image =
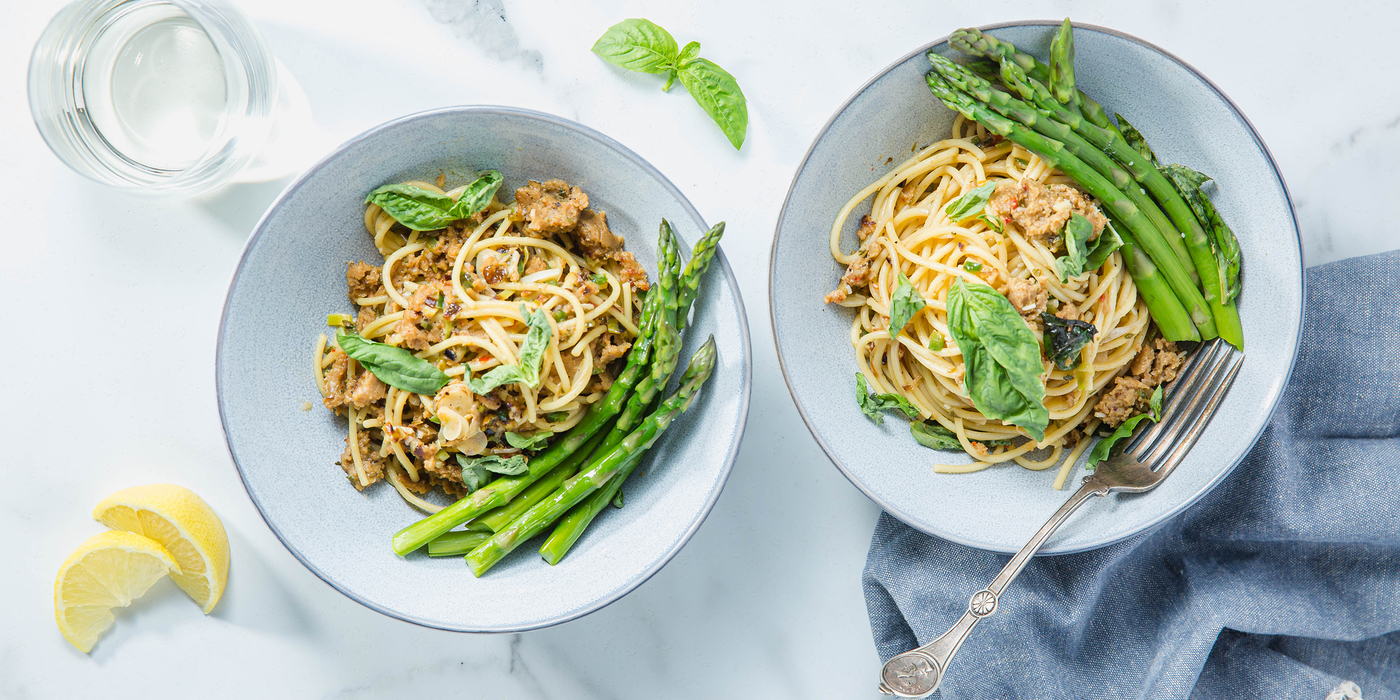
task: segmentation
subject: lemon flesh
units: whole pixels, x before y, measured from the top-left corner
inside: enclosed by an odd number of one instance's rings
[[[230,556],[227,534],[221,521],[204,500],[187,488],[169,484],[152,484],[125,489],[106,497],[94,510],[93,517],[109,527],[142,535],[161,544],[179,565],[180,571],[171,574],[176,584],[196,602],[207,615],[221,598],[227,580]]]
[[[145,593],[155,582],[169,573],[179,572],[179,565],[157,541],[130,532],[109,531],[93,536],[68,556],[56,577],[54,599],[56,621],[65,638],[82,652],[89,652],[100,635],[113,624],[112,607],[125,607]]]

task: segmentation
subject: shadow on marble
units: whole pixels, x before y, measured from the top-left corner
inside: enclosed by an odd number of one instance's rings
[[[232,560],[229,577],[223,598],[209,616],[236,625],[272,634],[312,638],[320,631],[314,619],[306,614],[304,606],[271,566],[260,556],[255,548],[235,530],[228,529]]]

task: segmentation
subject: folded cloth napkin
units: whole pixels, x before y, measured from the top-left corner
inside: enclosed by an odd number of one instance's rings
[[[1306,311],[1300,351],[1287,391],[1260,441],[1224,483],[1178,517],[1126,541],[1086,553],[1035,558],[1001,598],[996,614],[981,622],[954,659],[939,692],[944,699],[1154,698],[1322,700],[1346,679],[1358,684],[1366,700],[1400,698],[1400,371],[1400,250],[1308,269]],[[883,513],[875,532],[862,579],[875,642],[883,660],[939,636],[962,614],[972,593],[984,587],[1010,558],[929,537]]]

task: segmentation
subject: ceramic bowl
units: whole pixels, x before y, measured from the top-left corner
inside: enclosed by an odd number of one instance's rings
[[[1033,472],[1011,463],[970,474],[937,474],[932,463],[969,463],[966,454],[926,450],[911,439],[905,421],[889,419],[880,427],[864,417],[855,404],[856,364],[848,333],[854,311],[821,303],[843,272],[829,254],[828,233],[840,207],[855,193],[910,156],[911,150],[948,137],[954,114],[931,95],[925,83],[928,49],[959,60],[945,39],[917,49],[876,76],[841,107],[817,137],[795,175],[777,226],[771,259],[770,298],[773,330],[789,390],[810,430],[834,463],[857,487],[888,512],[919,530],[973,547],[1004,552],[1017,551],[1069,495],[1051,488],[1056,470]],[[1240,307],[1248,356],[1223,406],[1187,459],[1163,485],[1145,495],[1111,497],[1079,511],[1048,543],[1043,553],[1069,553],[1103,546],[1136,534],[1183,510],[1215,486],[1239,463],[1263,430],[1282,393],[1296,356],[1302,316],[1303,272],[1298,228],[1285,183],[1259,134],[1223,92],[1184,61],[1140,39],[1100,27],[1074,25],[1077,84],[1111,113],[1122,113],[1141,130],[1164,162],[1185,164],[1215,177],[1220,187],[1213,200],[1240,240],[1245,263]],[[1024,22],[983,28],[1043,60],[1058,22]],[[848,221],[841,248],[856,249],[855,227],[870,205],[868,201]],[[1067,484],[1073,488],[1084,473],[1080,461]]]
[[[329,312],[349,312],[345,276],[347,260],[381,261],[363,224],[364,198],[375,186],[412,179],[434,180],[440,172],[457,182],[479,169],[496,168],[505,176],[504,194],[532,179],[559,178],[582,188],[654,276],[656,231],[663,216],[671,222],[685,252],[708,227],[691,204],[659,171],[622,145],[582,125],[545,114],[510,108],[460,107],[422,113],[389,122],[351,140],[291,184],[265,214],[250,238],[229,288],[219,332],[216,366],[218,402],[228,447],[251,499],[275,534],[300,561],[331,586],[374,610],[421,625],[460,631],[519,631],[551,625],[584,615],[621,597],[659,570],[688,541],[711,510],[732,468],[745,422],[751,381],[749,335],[738,287],[722,251],[706,274],[681,358],[686,358],[712,333],[717,342],[719,364],[691,409],[664,434],[627,485],[625,507],[601,515],[560,564],[550,567],[537,555],[535,542],[525,544],[480,579],[473,578],[461,557],[431,559],[422,551],[401,559],[389,548],[392,533],[424,516],[384,481],[358,493],[336,463],[344,447],[345,420],[322,407],[312,374],[312,348]]]

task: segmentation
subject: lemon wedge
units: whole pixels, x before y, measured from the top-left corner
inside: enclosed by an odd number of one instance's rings
[[[130,532],[108,531],[94,536],[68,556],[56,577],[54,599],[56,622],[66,639],[81,651],[89,652],[100,635],[114,623],[111,608],[127,606],[168,573],[179,572],[179,565],[158,542]]]
[[[143,535],[160,543],[179,565],[179,571],[171,574],[177,585],[193,599],[207,615],[222,596],[228,576],[230,553],[227,535],[222,522],[204,500],[187,488],[169,484],[150,484],[121,490],[107,497],[94,509],[93,517],[109,527]]]

